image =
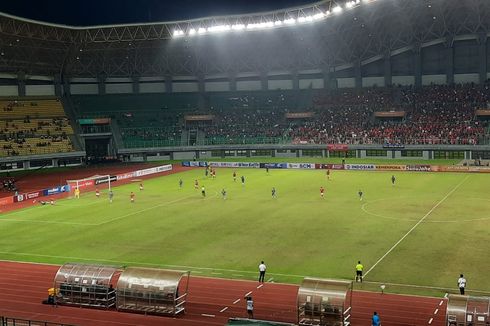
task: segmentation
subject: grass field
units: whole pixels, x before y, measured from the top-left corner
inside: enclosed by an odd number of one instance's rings
[[[82,198],[61,200],[54,206],[37,206],[1,215],[0,259],[60,263],[75,261],[104,263],[114,265],[140,265],[193,270],[194,275],[255,279],[259,260],[264,260],[268,267],[268,277],[281,282],[300,282],[302,276],[353,278],[355,264],[360,259],[365,267],[366,281],[408,284],[456,289],[456,279],[463,272],[468,280],[468,290],[489,290],[490,282],[485,274],[490,268],[488,253],[490,249],[490,175],[449,173],[396,173],[396,186],[391,185],[391,172],[365,172],[333,171],[331,181],[326,180],[325,171],[279,170],[238,169],[237,173],[246,177],[246,185],[233,181],[231,169],[218,169],[216,179],[205,178],[203,168],[145,181],[145,190],[140,193],[136,183],[114,188],[115,200],[110,205],[105,194],[99,200],[91,193],[82,194]],[[195,178],[206,187],[206,199],[193,186]],[[136,191],[136,203],[129,203],[129,191]],[[322,200],[319,194],[320,185],[326,187],[326,198]],[[220,193],[225,187],[229,197],[223,201]],[[277,199],[271,198],[271,187],[277,188]],[[361,202],[357,195],[359,188],[366,194]],[[181,190],[178,184],[180,178],[185,182]]]

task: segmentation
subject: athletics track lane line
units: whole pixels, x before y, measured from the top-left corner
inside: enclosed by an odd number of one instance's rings
[[[409,235],[438,207],[452,194],[469,178],[469,174],[449,192],[424,215],[410,230],[399,240],[369,269],[364,275],[365,278],[386,256],[387,256]]]

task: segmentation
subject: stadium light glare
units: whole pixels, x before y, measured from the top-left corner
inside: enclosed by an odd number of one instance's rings
[[[279,20],[276,20],[274,23],[275,26],[279,26],[283,24],[283,22]]]
[[[292,25],[296,24],[296,20],[294,18],[291,18],[284,20],[284,24],[291,25]]]
[[[347,1],[345,5],[347,9],[349,9],[353,7],[355,3],[354,1],[349,1],[348,3]]]
[[[193,28],[191,28],[188,33],[191,37],[192,36],[196,34],[196,30]]]
[[[208,32],[212,33],[221,32],[225,32],[230,30],[232,28],[228,25],[217,25],[208,28]]]
[[[231,28],[232,30],[239,31],[244,29],[247,27],[243,24],[234,24],[236,25],[232,25]]]
[[[204,34],[208,31],[207,30],[206,28],[201,28],[203,27],[199,28],[197,32],[199,33],[197,34]]]
[[[179,37],[184,35],[184,32],[181,30],[176,30],[173,32],[173,36],[175,37]]]
[[[315,20],[319,20],[325,18],[325,14],[323,13],[318,13],[314,15],[311,17]]]
[[[337,6],[333,8],[332,11],[332,12],[336,14],[342,12],[343,9],[341,8],[343,7]]]

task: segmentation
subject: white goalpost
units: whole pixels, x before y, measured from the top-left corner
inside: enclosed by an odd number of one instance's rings
[[[70,193],[73,194],[75,190],[79,188],[80,192],[87,191],[92,191],[102,186],[104,189],[106,184],[108,189],[110,192],[112,188],[111,181],[111,175],[95,175],[83,179],[67,180],[67,183],[70,187]]]

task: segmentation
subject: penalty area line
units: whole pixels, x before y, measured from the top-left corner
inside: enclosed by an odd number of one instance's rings
[[[171,201],[167,202],[157,205],[133,212],[114,218],[98,223],[99,224],[94,224],[95,226],[99,226],[107,224],[124,218],[139,214],[156,208],[162,207],[176,203],[187,199],[192,198],[192,196],[188,196],[188,197],[181,198]]]
[[[405,238],[409,235],[436,209],[452,194],[469,178],[469,174],[460,182],[449,192],[438,202],[413,226],[410,230],[391,247],[382,257],[378,259],[374,265],[372,265],[370,269],[365,273],[364,277],[366,276],[398,246]]]

